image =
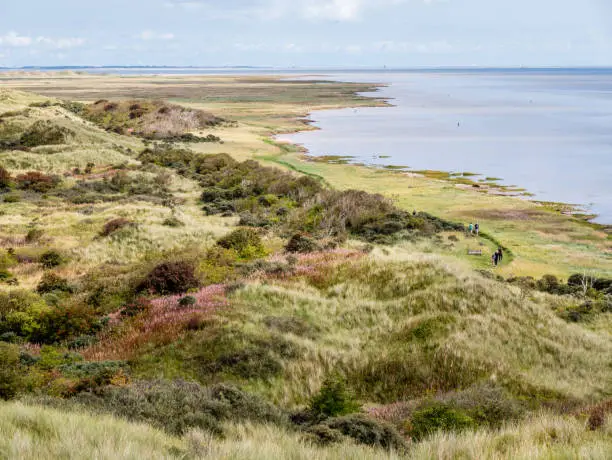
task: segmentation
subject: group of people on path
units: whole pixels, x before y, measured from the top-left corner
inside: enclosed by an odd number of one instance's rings
[[[492,256],[492,262],[494,266],[496,266],[500,264],[502,262],[503,258],[503,252],[502,248],[498,248],[498,249]]]
[[[493,253],[492,258],[492,264],[497,267],[503,260],[504,255],[501,246],[497,251]],[[479,236],[480,226],[478,222],[476,223],[470,223],[468,227],[468,231],[470,235]]]

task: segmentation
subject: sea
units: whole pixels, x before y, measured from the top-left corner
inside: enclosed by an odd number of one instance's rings
[[[216,74],[283,75],[289,78],[315,77],[327,80],[380,83],[386,86],[366,95],[385,99],[393,106],[319,111],[311,113],[312,122],[319,130],[281,136],[285,140],[303,145],[313,156],[334,155],[351,157],[351,161],[376,166],[405,166],[407,170],[432,170],[478,174],[472,179],[499,178],[500,184],[523,189],[533,195],[531,199],[574,204],[586,213],[596,214],[595,222],[612,224],[612,68],[511,68],[380,69],[298,68],[127,68],[72,69],[93,72],[132,74]]]

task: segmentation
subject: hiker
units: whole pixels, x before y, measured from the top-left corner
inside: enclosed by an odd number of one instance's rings
[[[499,261],[499,254],[498,252],[494,252],[492,256],[492,262],[494,266],[497,266]]]
[[[471,223],[470,222],[468,229],[470,234],[473,234],[474,228],[473,224]]]
[[[476,223],[475,226],[475,230],[476,236],[479,236],[479,223]]]
[[[498,256],[498,262],[501,263],[503,259],[503,251],[501,247],[499,247],[497,252]]]
[[[413,214],[411,215],[416,216],[417,215],[417,211],[415,210],[413,210]]]

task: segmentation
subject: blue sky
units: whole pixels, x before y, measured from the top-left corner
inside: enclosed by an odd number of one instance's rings
[[[404,67],[427,66],[531,66],[612,65],[612,0],[103,0],[0,0],[0,66],[47,65],[181,65],[208,66],[243,65],[302,66],[377,66]]]

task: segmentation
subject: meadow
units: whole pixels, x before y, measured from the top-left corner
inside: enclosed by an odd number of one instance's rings
[[[612,268],[610,261],[611,239],[604,228],[561,213],[555,206],[487,193],[451,180],[309,159],[298,148],[269,139],[274,134],[305,128],[310,110],[385,102],[356,95],[375,86],[311,81],[289,82],[263,77],[120,77],[67,74],[0,75],[0,379],[2,451],[6,457],[129,458],[606,458],[611,451]],[[500,267],[491,267],[490,255],[501,246],[506,254]],[[482,236],[469,235],[464,226],[473,219],[481,222]],[[468,250],[482,250],[482,256],[468,256]]]

